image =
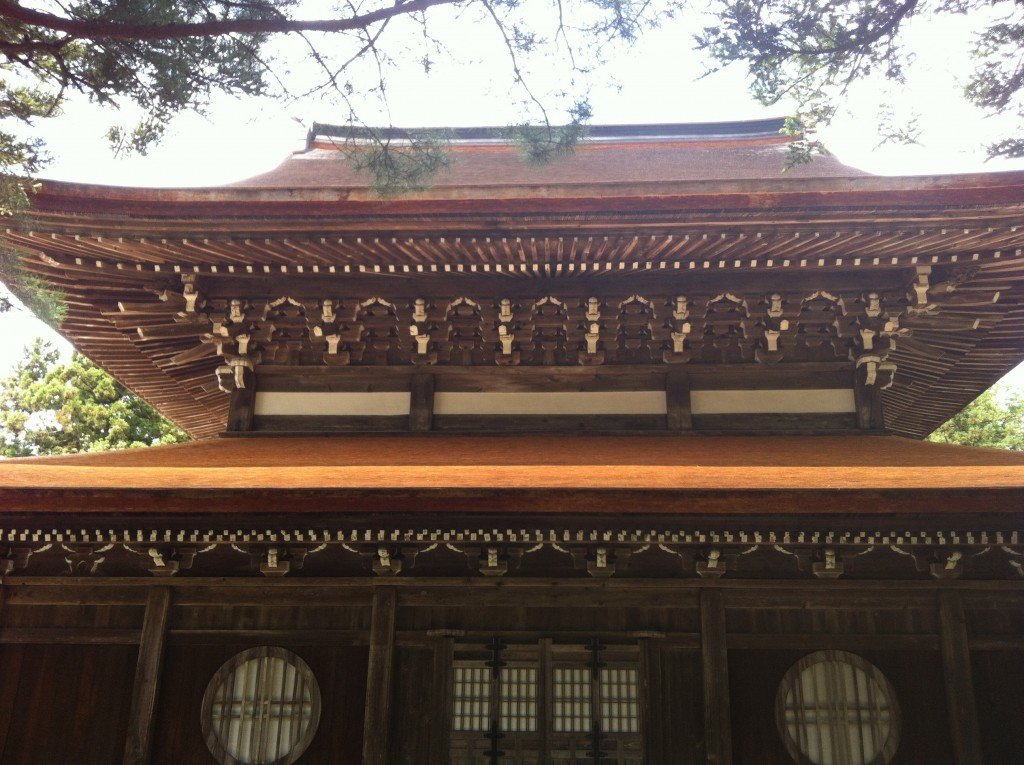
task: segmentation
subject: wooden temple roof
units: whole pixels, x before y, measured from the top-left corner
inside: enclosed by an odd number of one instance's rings
[[[347,489],[431,490],[550,489],[621,490],[805,490],[809,491],[1024,488],[1024,453],[938,444],[891,436],[627,436],[518,435],[504,436],[410,435],[362,435],[354,436],[222,438],[154,448],[90,454],[11,459],[0,463],[0,492],[37,489],[68,490],[193,491]],[[644,512],[626,504],[620,512]]]
[[[127,315],[120,306],[153,304],[156,295],[182,291],[182,277],[194,278],[205,295],[272,300],[318,289],[355,302],[379,295],[407,300],[426,290],[434,297],[492,299],[510,292],[585,298],[581,291],[600,289],[621,299],[673,280],[696,280],[711,294],[748,292],[752,300],[772,291],[865,289],[870,279],[911,284],[916,268],[929,266],[939,319],[912,331],[917,344],[897,342],[893,358],[899,371],[884,397],[887,427],[892,432],[921,438],[952,415],[1024,357],[1024,172],[891,178],[866,175],[827,157],[783,173],[786,146],[775,125],[759,122],[722,125],[602,128],[571,156],[539,168],[518,158],[515,149],[483,134],[456,135],[452,166],[431,188],[382,200],[333,147],[332,131],[321,126],[307,148],[269,173],[234,185],[208,189],[138,189],[44,182],[36,194],[30,224],[4,233],[6,241],[24,253],[31,270],[65,293],[69,310],[62,331],[77,347],[197,438],[211,437],[224,429],[228,399],[213,379],[218,359],[196,352],[202,328],[189,335],[173,316]]]

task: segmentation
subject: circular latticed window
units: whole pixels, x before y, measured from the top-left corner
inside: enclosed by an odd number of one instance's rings
[[[314,676],[305,662],[290,651],[275,647],[258,647],[240,653],[224,664],[213,677],[207,687],[202,706],[201,719],[203,735],[212,754],[222,765],[289,765],[297,760],[310,744],[316,731],[320,715],[320,692]]]
[[[892,761],[898,747],[900,722],[899,708],[892,685],[875,666],[858,656],[842,651],[821,651],[806,656],[789,669],[780,685],[776,701],[777,726],[789,753],[800,765],[886,765]]]

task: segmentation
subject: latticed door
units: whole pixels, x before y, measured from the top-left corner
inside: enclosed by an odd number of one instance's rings
[[[559,765],[600,762],[609,765],[640,765],[642,759],[638,657],[636,646],[605,646],[594,640],[587,645],[564,645],[545,640],[533,645],[508,645],[497,639],[486,645],[463,645],[457,650],[453,671],[451,765],[535,765],[543,762]]]

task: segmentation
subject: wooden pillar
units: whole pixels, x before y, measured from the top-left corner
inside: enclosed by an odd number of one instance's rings
[[[700,594],[701,628],[701,641],[703,668],[705,731],[707,762],[716,765],[732,765],[732,748],[725,610],[721,590],[705,587]]]
[[[247,373],[245,378],[246,382],[246,388],[237,388],[230,393],[227,432],[247,432],[252,430],[254,414],[256,381],[254,374]]]
[[[939,592],[938,599],[940,637],[949,720],[954,753],[955,765],[979,765],[983,763],[979,730],[977,721],[970,655],[963,606],[959,593],[947,590]]]
[[[656,647],[650,638],[642,638],[638,640],[639,646],[639,707],[644,747],[649,762],[660,762],[661,754],[664,750],[663,737],[663,721],[666,716],[659,703],[661,697],[660,693],[664,682],[664,672],[661,662],[662,656],[660,646]]]
[[[365,705],[362,765],[385,765],[388,756],[392,697],[392,674],[393,668],[397,594],[395,587],[375,587],[372,605],[366,699]]]
[[[878,385],[866,386],[863,381],[864,372],[857,369],[854,373],[854,390],[857,427],[866,430],[879,430],[884,428],[881,394]]]
[[[689,376],[686,372],[674,365],[670,365],[666,375],[667,428],[671,431],[692,430],[691,395],[691,388]]]
[[[152,587],[149,592],[140,643],[132,694],[124,761],[124,765],[148,765],[151,758],[152,736],[171,600],[170,588],[164,587]]]
[[[450,634],[438,637],[435,649],[433,688],[428,691],[437,695],[433,696],[437,703],[433,720],[436,734],[431,737],[432,745],[432,755],[430,762],[448,762],[450,758],[450,736],[454,696],[453,687],[454,639]]]
[[[434,394],[435,382],[434,375],[429,373],[417,373],[412,376],[410,387],[411,398],[410,405],[409,430],[419,432],[431,431],[434,403]]]

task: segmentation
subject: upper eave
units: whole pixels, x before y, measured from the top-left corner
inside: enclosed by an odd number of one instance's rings
[[[189,189],[144,189],[43,181],[35,191],[25,224],[1,236],[27,255],[30,270],[66,294],[69,311],[63,330],[75,345],[193,435],[208,438],[222,429],[228,400],[213,384],[209,364],[180,369],[167,365],[168,349],[157,343],[139,341],[107,320],[118,300],[145,300],[155,285],[168,289],[184,272],[218,280],[256,274],[318,279],[333,275],[430,273],[527,279],[617,271],[693,271],[750,272],[790,283],[796,272],[850,272],[873,269],[910,270],[922,264],[953,268],[970,261],[1005,297],[998,307],[999,330],[984,341],[964,340],[979,352],[961,367],[923,369],[927,380],[908,391],[887,392],[901,433],[922,437],[1021,359],[1018,323],[1024,243],[1024,172],[900,177],[870,176],[826,157],[783,173],[786,141],[762,124],[730,126],[658,126],[658,136],[620,135],[584,143],[571,156],[542,167],[530,166],[509,146],[486,144],[471,135],[453,149],[454,167],[427,189],[383,200],[322,136],[269,173],[228,187]]]
[[[161,223],[175,229],[201,230],[203,226],[260,219],[263,227],[316,220],[322,225],[388,221],[404,229],[437,225],[439,217],[468,221],[498,214],[529,215],[540,219],[593,214],[656,217],[715,211],[750,214],[762,218],[776,217],[781,213],[815,213],[889,210],[901,214],[971,208],[1003,209],[1007,215],[1019,214],[1024,201],[1024,170],[1000,173],[894,177],[860,176],[813,178],[782,176],[776,178],[704,181],[605,182],[596,180],[579,183],[441,186],[384,199],[370,188],[349,186],[275,186],[174,189],[133,188],[44,181],[33,195],[33,214],[43,226],[92,228],[106,219],[131,228],[134,219],[150,228]]]

